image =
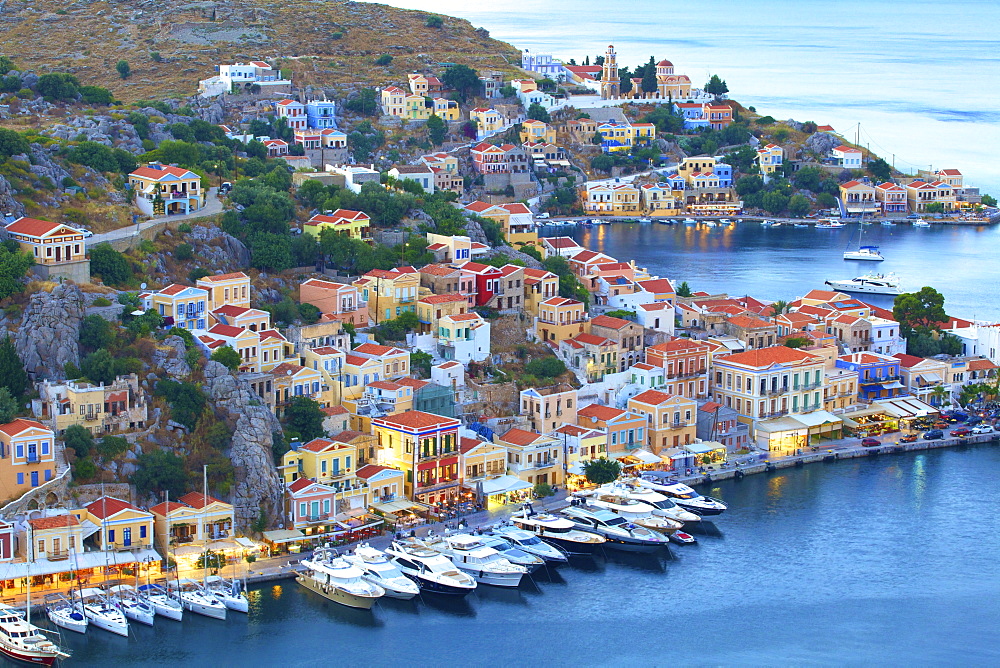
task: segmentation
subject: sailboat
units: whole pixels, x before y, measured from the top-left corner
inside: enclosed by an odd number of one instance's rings
[[[206,590],[197,582],[187,579],[179,580],[179,569],[177,569],[178,578],[174,581],[166,580],[166,590],[165,594],[168,598],[179,601],[183,609],[193,613],[222,620],[226,619],[227,607],[213,595]],[[167,551],[167,538],[164,534],[164,550]],[[169,505],[169,497],[165,493],[165,500]]]
[[[82,589],[73,593],[73,600],[78,600],[82,605],[84,612],[90,623],[99,628],[118,635],[128,636],[128,622],[124,614],[106,593],[99,589],[91,587]]]
[[[44,596],[48,619],[51,623],[61,628],[79,633],[86,633],[89,623],[81,604],[71,601],[62,594],[55,593]]]
[[[122,584],[109,587],[109,593],[116,597],[119,609],[124,613],[127,618],[138,623],[150,626],[154,624],[155,611],[148,601],[144,600],[132,586],[127,584]]]
[[[245,613],[249,612],[249,605],[248,600],[243,590],[242,582],[238,579],[230,580],[217,575],[211,575],[205,578],[205,588],[222,601],[226,608],[232,610]]]
[[[862,245],[861,241],[863,237],[864,229],[866,225],[864,218],[862,217],[859,228],[859,236],[857,249],[848,248],[843,255],[844,260],[875,261],[882,261],[885,259],[879,251],[878,246],[870,245]]]
[[[183,607],[179,599],[166,590],[167,589],[159,584],[147,584],[139,586],[138,590],[140,595],[153,609],[156,614],[176,621],[182,621],[183,615]]]

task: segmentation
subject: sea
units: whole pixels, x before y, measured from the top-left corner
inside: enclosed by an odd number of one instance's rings
[[[187,614],[181,623],[157,618],[154,628],[133,626],[133,637],[121,638],[96,629],[66,638],[74,653],[70,666],[494,666],[991,666],[1000,665],[1000,565],[995,548],[1000,525],[1000,491],[994,476],[1000,465],[1000,443],[816,464],[704,486],[700,491],[723,500],[730,509],[716,520],[713,534],[699,533],[697,545],[671,547],[673,557],[611,552],[538,573],[513,591],[481,585],[473,595],[458,601],[427,596],[407,602],[383,600],[368,612],[347,609],[304,590],[290,580],[252,588],[250,615],[231,613],[225,622]]]
[[[520,49],[549,54],[566,62],[603,54],[609,43],[615,46],[621,66],[633,67],[667,58],[698,87],[716,73],[728,83],[731,97],[779,120],[792,119],[830,125],[847,138],[871,149],[902,170],[957,168],[965,175],[965,183],[997,196],[1000,192],[1000,110],[995,103],[1000,76],[1000,4],[995,0],[756,0],[719,0],[710,3],[643,0],[620,3],[603,0],[519,0],[515,3],[470,2],[466,0],[394,0],[383,4],[461,17]]]

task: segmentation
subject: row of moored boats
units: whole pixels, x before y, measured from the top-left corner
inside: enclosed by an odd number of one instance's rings
[[[650,553],[666,548],[671,541],[681,543],[696,542],[693,536],[680,530],[721,514],[727,508],[721,501],[698,494],[694,489],[651,472],[639,478],[602,486],[594,490],[574,495],[570,504],[555,514],[535,513],[529,505],[498,525],[473,533],[451,533],[395,540],[383,552],[365,544],[342,556],[332,547],[323,547],[301,562],[306,569],[297,576],[298,584],[332,601],[354,608],[370,609],[380,597],[410,599],[423,592],[462,596],[482,585],[517,587],[524,577],[544,566],[566,563],[573,555],[592,555],[605,549]]]

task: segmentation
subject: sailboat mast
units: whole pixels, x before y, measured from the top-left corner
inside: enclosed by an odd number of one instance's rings
[[[207,506],[207,464],[203,466],[203,491],[201,524],[202,540],[204,541],[203,562],[203,586],[207,586],[207,569],[208,565],[207,558],[207,545],[205,521],[206,521],[206,514],[205,510]]]

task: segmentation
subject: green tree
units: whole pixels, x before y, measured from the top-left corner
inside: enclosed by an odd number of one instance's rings
[[[604,457],[583,462],[584,474],[589,482],[596,485],[601,485],[611,483],[618,479],[621,474],[621,467],[620,462]]]
[[[837,200],[832,194],[824,192],[818,194],[816,198],[816,204],[821,208],[832,208],[837,206]]]
[[[19,404],[7,387],[0,387],[0,424],[5,424],[11,422],[20,410]]]
[[[256,268],[272,272],[281,272],[293,267],[291,249],[291,239],[286,235],[264,232],[259,232],[250,240],[251,264]]]
[[[944,213],[945,209],[944,204],[940,202],[931,202],[925,205],[925,212],[933,214],[937,214]]]
[[[376,114],[378,110],[378,100],[376,91],[371,88],[364,88],[354,97],[345,102],[345,108],[349,111],[363,115],[371,116]],[[267,135],[266,131],[260,135]]]
[[[94,246],[91,250],[91,272],[101,277],[104,283],[109,285],[122,286],[131,282],[133,278],[132,271],[128,261],[123,254],[117,251],[105,242]]]
[[[467,99],[476,95],[480,90],[482,85],[477,71],[465,65],[459,64],[447,68],[441,76],[441,80],[444,85],[457,91],[463,99]]]
[[[13,397],[23,397],[29,386],[29,380],[20,358],[17,353],[12,339],[6,335],[0,342],[0,387],[6,387]]]
[[[83,458],[89,456],[94,447],[94,439],[90,431],[80,425],[71,425],[65,429],[63,436],[63,440],[66,447],[73,450],[77,458]]]
[[[788,210],[791,216],[798,218],[805,216],[811,210],[811,202],[803,195],[799,193],[795,193],[788,201]]]
[[[992,196],[988,194],[982,194],[981,198],[981,202],[983,206],[996,207],[997,205],[997,200]]]
[[[810,341],[808,338],[802,337],[791,337],[786,340],[784,344],[786,347],[798,349],[809,345]]]
[[[0,249],[0,299],[5,299],[24,290],[24,284],[22,280],[34,263],[33,256],[17,248],[13,250],[6,244],[1,244]]]
[[[323,414],[319,403],[309,397],[297,396],[291,399],[284,413],[285,422],[287,429],[297,435],[303,441],[309,441],[324,435],[323,423]]]
[[[654,58],[652,56],[645,67],[642,76],[641,88],[644,93],[654,93],[658,90],[656,75],[656,66],[654,62]]]
[[[198,419],[204,411],[207,405],[207,398],[200,388],[193,383],[181,382],[167,379],[159,381],[154,394],[165,397],[170,405],[172,418],[190,429],[194,429]]]
[[[787,208],[789,201],[789,197],[783,193],[778,191],[772,191],[764,193],[762,204],[764,209],[773,214],[779,214]]]
[[[102,383],[109,384],[113,382],[118,374],[118,366],[116,358],[105,348],[101,348],[91,353],[84,358],[81,363],[81,371],[87,379],[94,383]]]
[[[631,93],[633,88],[632,77],[629,68],[619,68],[620,91],[623,96]]]
[[[140,495],[145,496],[154,495],[159,498],[165,491],[172,497],[177,498],[187,490],[188,477],[185,471],[183,459],[177,455],[166,451],[157,449],[149,453],[142,454],[138,459],[136,472],[131,476],[130,481],[136,488]]]
[[[0,128],[0,155],[3,159],[7,159],[14,155],[27,154],[30,149],[30,145],[28,141],[24,136],[17,132],[6,128]]]
[[[877,158],[868,162],[868,171],[877,182],[885,182],[890,180],[892,173],[891,166],[882,158]]]
[[[444,22],[441,16],[435,15],[431,15],[426,19],[425,26],[431,28],[441,28]]]
[[[737,179],[734,186],[738,194],[742,197],[761,191],[764,186],[763,179],[758,175],[747,175]]]
[[[430,377],[431,369],[431,364],[433,359],[431,355],[425,352],[417,350],[410,354],[410,367],[411,369],[420,371],[422,377],[426,378]]]
[[[913,293],[905,293],[895,297],[893,308],[893,317],[900,325],[901,333],[906,337],[918,330],[928,331],[936,329],[939,323],[947,321],[947,316],[944,309],[944,297],[936,290],[926,285],[918,291]]]
[[[217,349],[213,352],[210,359],[222,364],[233,371],[238,370],[241,360],[239,353],[235,351],[230,345],[224,345]]]
[[[552,496],[554,492],[551,485],[547,483],[542,482],[534,484],[533,491],[536,498],[542,498]]]
[[[104,318],[95,314],[87,316],[81,321],[79,339],[81,345],[92,351],[109,346],[113,341],[115,337],[115,332],[111,323]]]
[[[591,166],[594,170],[606,173],[610,173],[615,165],[615,161],[613,157],[607,154],[600,154],[591,159]]]
[[[113,93],[107,89],[97,86],[88,85],[80,87],[80,91],[83,101],[92,105],[108,105],[113,104],[114,100]]]
[[[679,286],[675,294],[679,297],[691,297],[692,291],[687,281],[683,281]]]
[[[771,315],[780,315],[786,313],[790,304],[784,300],[777,300],[771,304]]]
[[[48,73],[40,76],[36,85],[37,92],[44,97],[60,101],[67,101],[75,99],[79,92],[79,81],[75,76],[64,73]]]
[[[72,475],[74,480],[80,482],[86,482],[93,479],[98,474],[98,469],[95,463],[89,458],[83,458],[76,461],[72,464]]]
[[[104,460],[110,460],[123,454],[129,449],[129,442],[125,437],[107,435],[103,437],[96,445],[96,450]]]
[[[119,60],[116,64],[116,69],[121,79],[125,79],[129,78],[131,74],[131,70],[130,66],[128,62],[124,60]]]
[[[549,113],[544,107],[537,103],[533,103],[528,107],[527,114],[528,120],[534,120],[548,123],[552,121]]]
[[[375,65],[384,67],[390,65],[393,60],[393,56],[387,54],[383,54],[375,60]]]
[[[726,82],[720,78],[717,74],[713,74],[705,85],[703,90],[707,93],[717,97],[725,94],[729,92]]]
[[[527,373],[540,378],[552,378],[560,375],[566,371],[566,366],[562,361],[552,355],[531,360],[526,364],[525,369]]]
[[[426,123],[427,128],[431,142],[435,145],[441,145],[443,142],[447,133],[447,125],[437,114],[431,114]]]

